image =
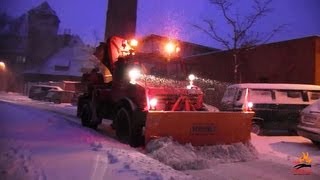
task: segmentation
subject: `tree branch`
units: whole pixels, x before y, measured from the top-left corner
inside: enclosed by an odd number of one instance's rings
[[[222,44],[225,48],[230,50],[231,48],[228,41],[223,38],[217,34],[216,30],[215,29],[212,21],[208,20],[202,20],[209,26],[209,30],[206,29],[201,27],[202,26],[196,25],[194,25],[192,26],[200,30],[211,37],[213,39],[218,42]]]
[[[219,7],[222,12],[225,19],[226,19],[227,23],[231,25],[233,30],[233,37],[232,37],[234,41],[233,46],[233,48],[236,48],[238,39],[237,32],[238,32],[236,24],[236,21],[228,15],[228,11],[232,4],[230,1],[226,0],[210,0],[211,3]]]
[[[240,15],[236,13],[235,17],[231,17],[230,12],[230,8],[234,5],[230,0],[209,0],[211,4],[215,5],[222,13],[225,20],[227,24],[231,25],[232,34],[225,34],[228,36],[222,36],[217,33],[217,29],[211,20],[204,19],[203,21],[209,26],[205,29],[197,25],[192,25],[211,37],[214,40],[220,43],[227,49],[236,51],[240,48],[247,47],[251,47],[259,44],[263,44],[269,41],[277,33],[283,30],[287,25],[281,25],[272,30],[270,33],[263,34],[258,32],[251,31],[258,21],[273,10],[269,7],[272,1],[273,0],[252,0],[253,4],[252,9],[252,13],[246,16],[243,16],[243,20],[241,20]]]
[[[247,31],[251,29],[256,22],[261,18],[263,17],[268,13],[272,11],[269,7],[268,9],[268,7],[272,1],[273,0],[262,1],[254,0],[255,6],[253,6],[253,9],[255,9],[255,12],[250,15],[246,17],[243,23],[240,23],[241,31],[239,34],[239,39],[245,39],[246,37]]]
[[[283,24],[281,25],[280,25],[274,29],[267,35],[265,36],[267,37],[258,44],[264,44],[268,42],[273,36],[279,32],[283,31],[288,25],[289,24]]]

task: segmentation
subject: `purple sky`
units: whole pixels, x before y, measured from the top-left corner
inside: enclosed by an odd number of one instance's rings
[[[210,5],[209,0],[138,0],[138,16],[137,35],[141,36],[152,33],[167,36],[171,36],[183,40],[214,47],[219,47],[219,44],[209,38],[198,30],[191,26],[191,24],[202,24],[202,18],[214,17],[218,24],[221,32],[228,28],[223,23],[221,17],[214,7]],[[274,11],[262,20],[257,29],[259,32],[268,32],[278,25],[283,24],[290,24],[283,32],[277,34],[271,41],[278,41],[314,35],[320,35],[320,15],[319,11],[320,7],[320,0],[274,0],[272,4]],[[64,29],[71,29],[72,33],[78,34],[88,43],[93,44],[96,42],[94,32],[98,35],[99,41],[103,39],[105,24],[105,12],[107,8],[107,1],[103,0],[46,0],[55,11],[61,20],[60,27],[62,33]],[[1,3],[0,10],[5,11],[13,16],[19,16],[24,12],[40,4],[44,0],[0,0]],[[240,11],[248,11],[250,0],[241,0],[238,7]]]

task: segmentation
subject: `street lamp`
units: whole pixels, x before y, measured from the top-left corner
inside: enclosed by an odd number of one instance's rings
[[[138,41],[135,39],[131,39],[129,42],[130,46],[133,47],[137,47],[138,45]]]
[[[165,50],[169,57],[168,60],[170,60],[171,55],[174,53],[178,53],[180,51],[180,47],[177,46],[177,45],[170,41],[171,42],[168,42],[165,46]]]
[[[0,91],[2,91],[6,89],[7,82],[6,77],[6,66],[4,62],[0,61]]]
[[[0,70],[1,70],[5,71],[6,70],[6,66],[4,62],[0,61]]]
[[[180,47],[175,43],[171,41],[170,41],[166,43],[164,47],[165,52],[167,55],[166,70],[166,74],[169,75],[169,62],[171,61],[172,57],[173,55],[173,57],[177,57],[177,56],[180,51]],[[177,69],[179,68],[177,67],[176,67]],[[177,64],[176,66],[178,66]]]
[[[168,42],[165,46],[165,49],[168,54],[172,54],[174,51],[174,47],[175,47],[173,43],[172,42]]]

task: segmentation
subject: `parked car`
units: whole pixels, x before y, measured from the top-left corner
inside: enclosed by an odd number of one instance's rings
[[[50,90],[61,90],[63,89],[58,86],[42,85],[34,85],[30,87],[28,97],[32,99],[39,100],[45,100],[45,98]]]
[[[245,102],[252,106],[252,109],[255,113],[252,123],[252,133],[261,134],[266,130],[285,130],[296,134],[296,128],[299,121],[300,111],[320,98],[320,86],[315,85],[295,84],[283,84],[261,83],[245,83],[241,84],[235,84],[228,87],[222,99],[220,111],[241,111]],[[246,94],[247,91],[247,98],[245,98]]]
[[[52,102],[56,104],[65,103],[72,103],[73,98],[75,94],[75,92],[73,91],[68,91],[62,90],[50,89],[48,93],[45,98],[46,101]]]
[[[304,109],[302,111],[300,114],[300,119],[299,123],[297,127],[297,132],[299,135],[309,139],[316,145],[320,147],[320,100],[319,100],[314,103],[308,106]]]

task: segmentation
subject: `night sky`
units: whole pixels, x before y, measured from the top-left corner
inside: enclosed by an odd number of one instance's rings
[[[206,18],[214,17],[219,26],[219,31],[223,32],[228,28],[223,22],[223,20],[214,6],[210,5],[209,0],[138,0],[138,14],[137,35],[141,36],[153,33],[161,35],[174,37],[183,40],[213,47],[220,47],[217,43],[193,27],[192,24],[203,24],[201,19]],[[288,27],[283,31],[275,36],[271,41],[278,41],[314,35],[320,35],[320,0],[274,0],[272,4],[273,11],[258,24],[257,30],[261,32],[268,32],[278,25],[283,24],[288,24]],[[103,39],[107,5],[107,0],[46,0],[56,12],[61,21],[60,24],[60,34],[65,29],[71,29],[72,33],[80,35],[86,43],[95,44],[97,41],[94,34],[97,34],[99,41]],[[13,16],[16,17],[30,9],[39,5],[44,0],[1,0],[0,11],[4,11]],[[239,6],[239,11],[248,11],[250,0],[240,0]]]

